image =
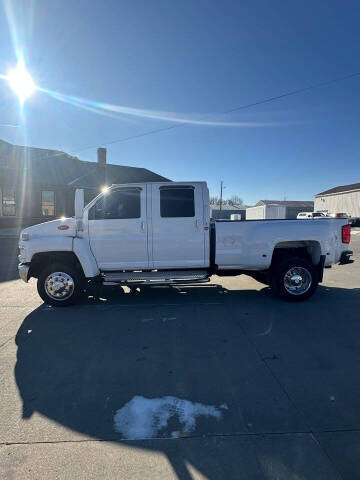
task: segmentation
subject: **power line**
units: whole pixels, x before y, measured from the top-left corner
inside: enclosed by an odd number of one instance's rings
[[[138,134],[126,137],[116,140],[104,143],[101,143],[102,146],[107,146],[116,143],[123,142],[134,139],[154,134],[173,129],[178,128],[187,124],[186,122],[182,123],[178,123],[170,126],[152,130]],[[94,145],[83,148],[79,150],[74,150],[73,153],[78,153],[87,150],[99,147],[99,144],[95,145]]]
[[[283,94],[276,96],[272,97],[252,103],[244,105],[232,109],[223,113],[231,113],[239,110],[248,108],[262,104],[277,100],[286,97],[295,95],[303,92],[322,87],[335,83],[349,79],[360,75],[360,71],[352,74],[334,79],[319,83],[306,87],[299,89],[287,92]]]
[[[222,112],[222,114],[226,114],[249,108],[281,99],[287,97],[296,95],[314,89],[323,87],[359,76],[360,76],[360,71],[352,74],[336,78],[291,91],[275,96],[270,97],[251,103],[242,105]],[[182,122],[170,126],[156,129],[122,138],[101,144],[101,145],[106,146],[111,145],[116,143],[120,143],[170,130],[184,126],[189,124],[186,122]],[[97,144],[73,151],[73,153],[77,153],[100,146]]]

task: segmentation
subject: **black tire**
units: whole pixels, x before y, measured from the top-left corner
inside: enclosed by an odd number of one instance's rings
[[[38,277],[37,286],[38,292],[44,303],[57,307],[63,307],[75,304],[84,293],[85,281],[83,274],[74,266],[69,264],[54,263],[44,268]],[[69,292],[64,292],[64,298],[56,298],[48,293],[48,290],[50,293],[51,283],[57,278],[62,279],[62,283],[66,286],[62,288],[63,291],[68,288]],[[48,277],[54,275],[54,279],[48,279]],[[72,288],[70,282],[68,278],[69,276],[72,281]],[[59,274],[58,278],[54,274]],[[56,295],[57,291],[53,294]]]
[[[313,265],[310,261],[300,257],[285,257],[273,266],[271,277],[271,289],[273,294],[280,298],[290,301],[296,302],[303,301],[311,297],[315,292],[319,281],[319,277],[317,267]],[[301,281],[292,279],[297,275],[301,276]]]

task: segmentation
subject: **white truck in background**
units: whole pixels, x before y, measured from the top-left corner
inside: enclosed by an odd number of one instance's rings
[[[163,284],[191,284],[209,281],[211,275],[226,276],[246,274],[268,285],[277,296],[294,301],[303,300],[311,296],[322,279],[323,269],[337,263],[349,263],[352,252],[348,249],[351,233],[347,219],[314,220],[310,222],[291,220],[210,221],[209,192],[205,182],[166,182],[116,185],[103,192],[84,207],[84,192],[77,189],[75,197],[75,217],[56,220],[25,228],[20,235],[19,275],[27,283],[30,277],[36,277],[38,292],[45,303],[55,306],[63,306],[75,303],[84,293],[90,293],[102,285],[137,286]]]
[[[312,219],[310,220],[317,218],[315,219],[327,218],[327,216],[322,212],[299,212],[297,216],[297,219],[299,220],[308,219]]]

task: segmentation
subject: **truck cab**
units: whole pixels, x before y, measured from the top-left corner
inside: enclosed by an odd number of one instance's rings
[[[92,201],[84,210],[82,235],[87,241],[101,271],[193,268],[205,268],[209,266],[208,243],[209,213],[208,202],[209,194],[205,182],[187,182],[174,184],[168,183],[131,184],[124,186],[114,186]]]

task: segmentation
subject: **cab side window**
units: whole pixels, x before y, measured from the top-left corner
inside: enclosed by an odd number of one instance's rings
[[[195,217],[194,187],[160,187],[160,213],[161,217],[166,218],[189,217]]]
[[[89,219],[97,220],[116,219],[122,219],[141,218],[141,209],[140,200],[141,190],[133,188],[134,189],[125,189],[110,191],[107,193],[93,205],[89,212]]]

